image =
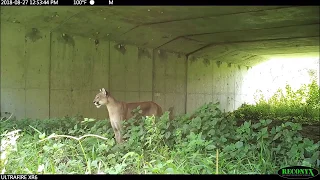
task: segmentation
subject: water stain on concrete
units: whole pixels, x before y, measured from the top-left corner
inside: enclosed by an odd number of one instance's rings
[[[148,49],[142,48],[138,48],[138,58],[141,59],[143,57],[147,57],[148,59],[152,59],[151,53],[150,53]]]
[[[67,34],[65,34],[63,33],[62,35],[57,38],[57,39],[59,42],[73,46],[75,46],[75,42],[72,36],[71,36]]]
[[[125,45],[121,44],[116,44],[115,46],[114,44],[114,49],[115,49],[124,55],[126,52],[126,50]]]
[[[35,42],[40,39],[42,38],[41,32],[36,28],[33,28],[27,32],[25,36],[27,42],[27,39],[29,39],[33,42]]]
[[[43,16],[43,21],[49,23],[47,22],[51,22],[53,20],[55,20],[53,19],[59,17],[58,13],[57,12],[53,12],[52,14],[47,16]]]
[[[187,58],[190,60],[191,64],[195,62],[197,59],[193,56],[189,57],[191,58]]]
[[[98,50],[98,48],[100,41],[97,39],[94,40],[95,45],[95,49]]]
[[[221,66],[222,62],[221,61],[217,61],[216,63],[218,68]]]
[[[96,40],[94,41],[96,46],[98,46],[100,42],[99,41],[98,39],[94,39]]]
[[[160,58],[160,59],[164,60],[168,58],[168,56],[166,52],[162,50],[158,50],[158,55]]]
[[[205,59],[204,57],[203,62],[206,67],[210,66],[210,60],[206,58]]]

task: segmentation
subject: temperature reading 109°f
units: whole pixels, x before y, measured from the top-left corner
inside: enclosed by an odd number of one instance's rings
[[[87,0],[74,0],[74,5],[85,5],[87,2]]]

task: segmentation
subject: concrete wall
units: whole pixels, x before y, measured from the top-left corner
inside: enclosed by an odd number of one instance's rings
[[[154,56],[154,82],[153,80],[154,90],[153,98],[155,102],[156,102],[166,110],[171,107],[174,107],[174,114],[180,114],[185,113],[186,107],[185,108],[186,96],[186,57],[179,54],[165,52],[163,51],[155,51]]]
[[[1,115],[5,112],[13,112],[17,118],[27,117],[36,118],[34,117],[43,118],[48,117],[49,111],[49,72],[50,46],[50,40],[49,33],[36,31],[37,30],[27,29],[21,26],[13,24],[6,24],[2,22],[1,25]]]
[[[100,88],[105,87],[116,99],[129,102],[153,100],[161,105],[165,111],[173,105],[175,114],[189,113],[206,102],[215,101],[220,101],[222,109],[227,111],[232,110],[240,105],[244,96],[241,92],[241,85],[247,69],[243,67],[222,63],[205,59],[199,59],[191,56],[187,59],[185,55],[157,50],[139,48],[134,46],[118,44],[114,42],[97,41],[93,39],[68,35],[56,32],[52,33],[48,31],[36,29],[26,29],[19,25],[2,23],[1,32],[1,113],[8,112],[13,112],[17,119],[24,118],[42,119],[56,117],[81,115],[101,119],[106,117],[107,113],[103,108],[97,109],[92,103],[93,98]]]
[[[239,107],[242,103],[245,95],[241,88],[243,82],[243,78],[247,71],[247,68],[236,65],[224,63],[219,61],[213,61],[209,59],[198,58],[191,56],[188,57],[187,78],[187,112],[192,112],[192,111],[205,103],[212,102],[220,102],[220,108],[224,111],[231,111]]]

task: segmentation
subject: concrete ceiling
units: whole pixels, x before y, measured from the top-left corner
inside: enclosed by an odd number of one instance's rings
[[[156,49],[161,49],[193,56],[245,65],[252,65],[274,56],[286,56],[291,54],[304,56],[307,54],[319,56],[319,6],[173,6],[138,6],[122,7],[118,6],[80,7],[51,7],[45,6],[43,7],[1,7],[1,22],[19,23],[24,25],[28,28],[43,28],[68,34],[89,37],[94,39],[115,41],[120,43],[129,44]]]

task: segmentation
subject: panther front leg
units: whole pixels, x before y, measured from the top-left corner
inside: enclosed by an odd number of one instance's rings
[[[110,117],[111,124],[115,135],[116,142],[119,144],[123,142],[122,136],[121,133],[121,118],[117,117],[112,117],[112,118]]]
[[[118,130],[113,131],[115,132],[115,138],[118,144],[122,143],[123,141],[121,134],[122,133]]]

